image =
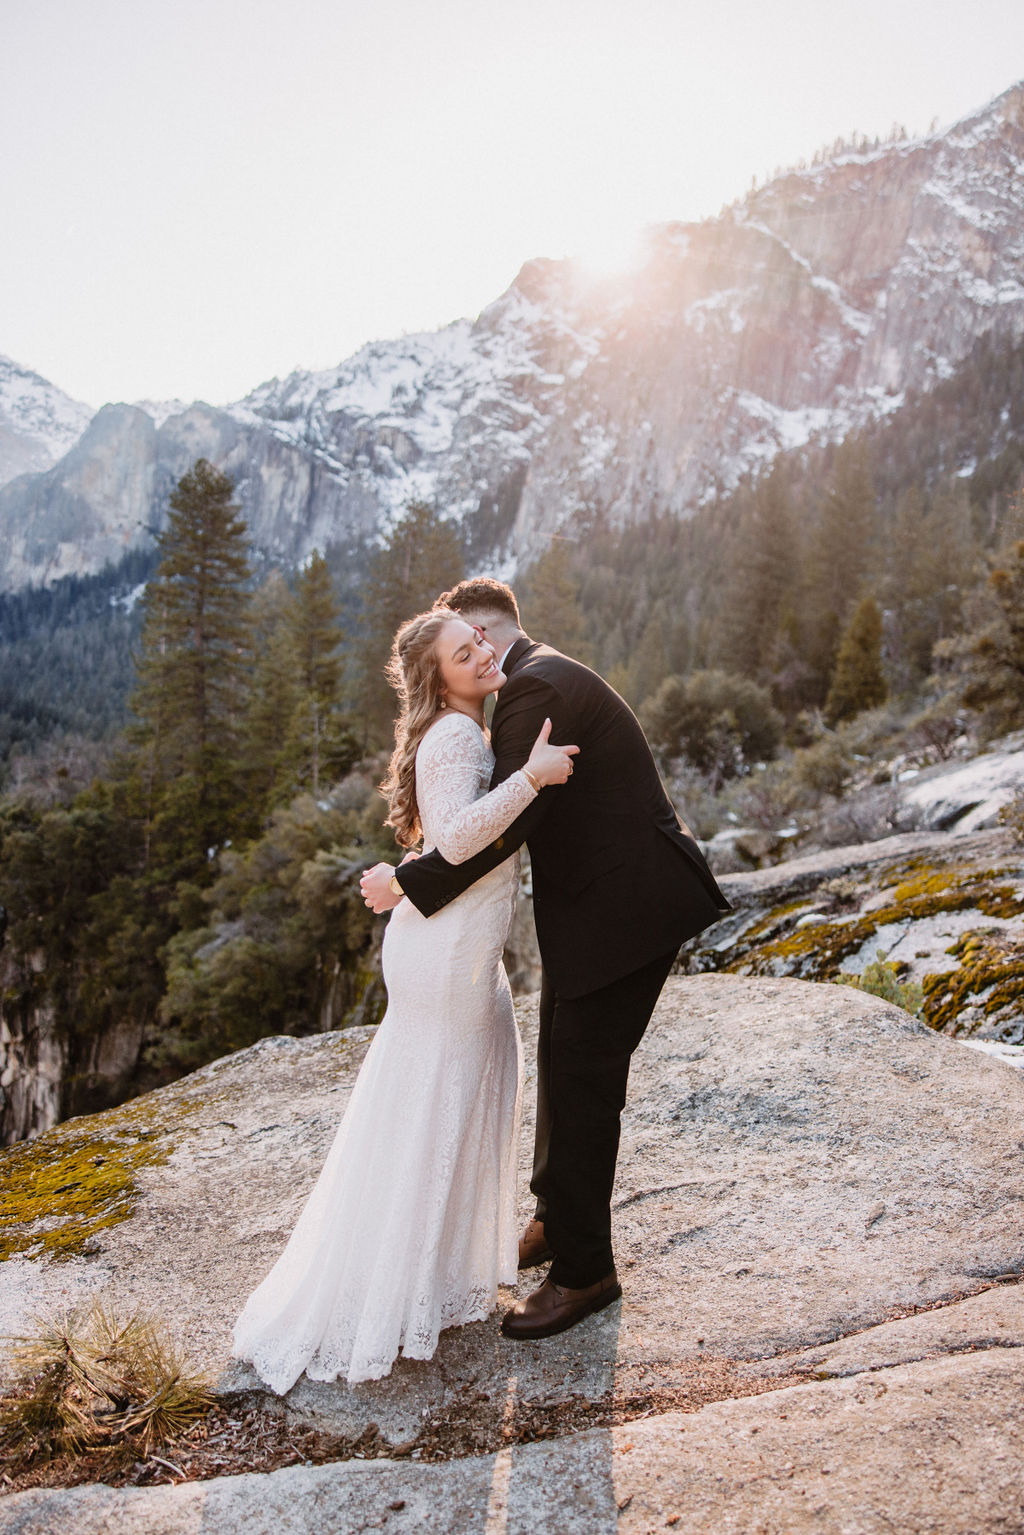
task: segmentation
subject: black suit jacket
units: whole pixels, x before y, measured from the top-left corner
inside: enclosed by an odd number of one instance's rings
[[[495,763],[492,788],[524,764],[546,715],[552,719],[552,742],[580,745],[572,776],[564,786],[547,786],[495,843],[460,865],[449,864],[436,850],[396,870],[402,889],[425,916],[439,910],[526,842],[531,856],[536,927],[543,965],[560,996],[575,997],[600,989],[681,944],[731,910],[695,841],[683,831],[663,786],[639,722],[624,701],[594,671],[548,647],[523,638],[513,646],[504,663],[508,679],[498,695],[491,732]]]

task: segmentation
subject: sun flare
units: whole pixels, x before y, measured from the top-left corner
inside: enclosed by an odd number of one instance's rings
[[[625,275],[636,270],[642,265],[645,254],[645,240],[644,231],[633,226],[610,222],[585,231],[575,248],[574,261],[586,278],[599,281]]]

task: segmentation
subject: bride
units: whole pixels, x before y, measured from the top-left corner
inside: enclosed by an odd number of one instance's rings
[[[280,1259],[248,1300],[234,1328],[234,1352],[280,1395],[304,1372],[312,1379],[357,1382],[386,1376],[399,1352],[418,1360],[432,1357],[440,1330],[486,1317],[497,1302],[497,1285],[516,1281],[515,1170],[522,1066],[521,1048],[502,959],[518,883],[517,853],[428,920],[405,898],[394,908],[381,954],[389,1004],[357,1080],[325,1165]],[[577,748],[550,746],[546,721],[523,768],[486,793],[494,763],[484,723],[484,700],[505,683],[492,645],[454,612],[441,608],[413,617],[396,634],[388,675],[400,698],[395,749],[383,788],[398,843],[438,848],[450,862],[462,862],[495,840],[546,785],[565,783]]]

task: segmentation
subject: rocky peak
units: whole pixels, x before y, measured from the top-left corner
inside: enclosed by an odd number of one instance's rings
[[[85,429],[93,413],[91,408],[73,399],[48,381],[5,356],[0,356],[0,486],[20,474],[44,472],[67,452]]]
[[[0,489],[0,562],[8,588],[42,583],[81,571],[83,550],[88,551],[87,570],[99,569],[118,560],[126,546],[151,539],[156,513],[156,429],[147,413],[128,405],[106,405],[92,417],[81,436],[58,463],[42,474],[23,476]]]

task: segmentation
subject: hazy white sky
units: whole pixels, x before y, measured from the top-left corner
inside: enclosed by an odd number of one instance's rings
[[[712,215],[760,176],[856,129],[872,136],[901,121],[912,134],[965,115],[1024,76],[1024,4],[1016,0],[515,0],[0,0],[0,349],[88,403],[174,396],[226,403],[272,375],[337,363],[367,340],[435,326],[479,310],[507,286],[524,260],[537,255],[608,259],[648,222]]]

